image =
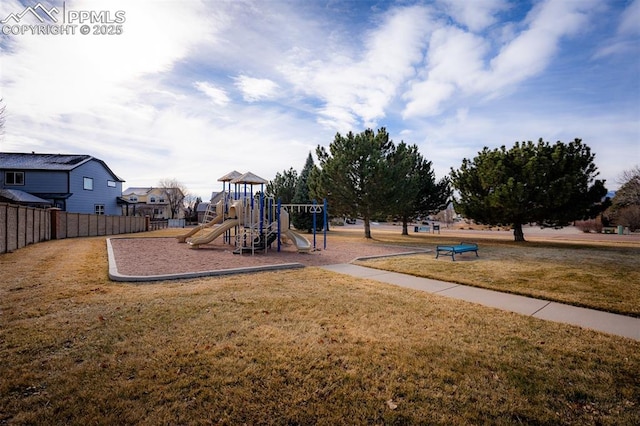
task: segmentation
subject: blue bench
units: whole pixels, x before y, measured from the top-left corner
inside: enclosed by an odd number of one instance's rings
[[[460,244],[454,245],[438,245],[436,251],[437,251],[436,260],[440,254],[451,256],[453,261],[455,261],[455,254],[459,254],[467,252],[475,252],[477,258],[478,256],[478,245],[475,243],[471,243],[461,242]]]

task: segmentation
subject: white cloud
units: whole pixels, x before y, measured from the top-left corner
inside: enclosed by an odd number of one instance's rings
[[[278,96],[278,84],[268,79],[262,79],[254,78],[242,75],[235,78],[235,85],[242,91],[244,100],[248,102],[256,102],[256,101],[272,99]]]
[[[450,98],[458,89],[469,90],[477,86],[477,79],[483,74],[483,56],[487,49],[487,44],[482,38],[454,27],[444,27],[436,30],[432,33],[426,60],[428,70],[426,79],[413,82],[404,97],[408,101],[402,116],[406,118],[417,116],[430,116],[439,114],[441,110],[441,104]]]
[[[404,97],[408,101],[403,114],[405,118],[436,115],[443,111],[443,104],[455,96],[459,99],[471,95],[496,96],[531,77],[538,75],[548,66],[554,56],[558,53],[559,45],[563,38],[579,32],[588,22],[593,6],[592,2],[570,2],[562,0],[548,0],[535,6],[526,18],[526,27],[520,32],[513,32],[513,27],[509,25],[509,31],[502,34],[512,34],[512,38],[506,41],[495,57],[487,57],[491,52],[489,41],[461,29],[449,26],[441,21],[438,28],[432,32],[422,80],[418,79],[411,84]],[[497,7],[485,9],[494,13],[501,9]]]
[[[200,12],[203,4],[193,1],[188,9],[171,2],[155,2],[151,8],[143,2],[105,1],[91,2],[91,10],[125,11],[126,20],[122,25],[123,33],[119,35],[83,35],[79,34],[58,36],[26,35],[14,38],[13,53],[3,55],[3,67],[2,84],[7,101],[15,114],[37,114],[41,116],[52,116],[68,113],[85,112],[89,109],[99,109],[112,102],[136,102],[138,81],[149,74],[167,72],[178,61],[185,57],[193,47],[210,37],[210,30]],[[82,2],[66,1],[67,10],[87,9],[87,4]],[[12,102],[12,98],[19,98],[20,102]]]
[[[461,24],[465,26],[471,31],[475,32],[483,30],[497,22],[496,13],[508,9],[510,5],[504,0],[484,0],[480,1],[442,0],[445,7],[452,17]]]
[[[198,81],[193,84],[197,89],[209,97],[216,105],[223,106],[227,105],[230,101],[230,99],[226,94],[225,90],[221,89],[210,83],[201,81]]]
[[[345,130],[350,130],[354,124],[361,122],[366,126],[375,126],[376,122],[385,116],[385,110],[396,95],[404,81],[415,73],[414,65],[421,60],[425,36],[431,24],[429,9],[419,6],[400,8],[384,15],[382,23],[364,35],[365,52],[353,58],[350,51],[331,51],[330,54],[300,65],[293,61],[310,59],[305,50],[299,49],[292,51],[290,57],[291,63],[281,66],[283,73],[298,91],[321,100],[325,105],[318,110],[321,115],[318,122]]]
[[[599,59],[614,55],[622,55],[624,54],[637,55],[638,45],[639,45],[638,38],[640,32],[640,0],[635,0],[627,6],[625,10],[621,13],[619,22],[616,34],[611,37],[601,41],[599,47],[593,56],[593,59]]]
[[[618,30],[620,34],[635,35],[640,34],[640,0],[635,0],[622,12],[621,16],[622,18]]]
[[[434,80],[429,80],[416,83],[412,86],[411,95],[407,97],[410,99],[403,112],[403,118],[409,118],[415,116],[432,116],[440,114],[442,110],[441,104],[452,96],[455,90],[455,86],[451,83]]]
[[[491,60],[489,72],[485,76],[478,90],[499,90],[504,87],[516,84],[532,76],[539,74],[548,65],[552,58],[558,51],[558,46],[563,37],[571,35],[582,29],[589,21],[589,11],[594,4],[588,1],[578,2],[559,0],[548,0],[535,6],[526,19],[529,23],[528,28],[501,49],[500,53]]]

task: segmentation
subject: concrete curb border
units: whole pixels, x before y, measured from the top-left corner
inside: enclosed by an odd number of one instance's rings
[[[306,266],[299,263],[292,263],[256,266],[250,267],[203,271],[171,274],[141,276],[120,274],[118,271],[115,255],[111,242],[111,238],[107,238],[108,266],[109,264],[108,276],[110,280],[118,282],[148,282],[183,279],[188,279],[204,277],[229,275],[270,271],[303,268]]]

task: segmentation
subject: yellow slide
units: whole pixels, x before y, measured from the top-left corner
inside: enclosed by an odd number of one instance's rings
[[[221,222],[223,217],[222,215],[218,215],[212,220],[206,223],[198,225],[185,234],[176,237],[179,243],[184,243],[188,237],[192,236],[201,230],[208,228],[212,226]]]
[[[303,236],[294,231],[290,229],[285,229],[284,233],[293,243],[296,247],[299,252],[311,252],[311,244],[309,240]]]
[[[238,219],[227,219],[218,227],[206,234],[200,237],[196,237],[191,239],[188,243],[192,248],[198,248],[198,246],[203,244],[207,244],[211,242],[228,230],[236,226],[240,223]]]
[[[280,219],[282,232],[287,238],[291,240],[298,250],[298,252],[311,252],[311,244],[308,239],[294,231],[289,228],[289,213],[283,210],[280,214]]]

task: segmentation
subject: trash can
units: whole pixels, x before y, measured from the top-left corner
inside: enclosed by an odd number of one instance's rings
[[[617,227],[617,231],[618,235],[623,235],[623,233],[624,229],[622,225],[618,225]]]
[[[417,226],[414,227],[414,232],[418,233],[417,232],[419,231],[419,227]]]

